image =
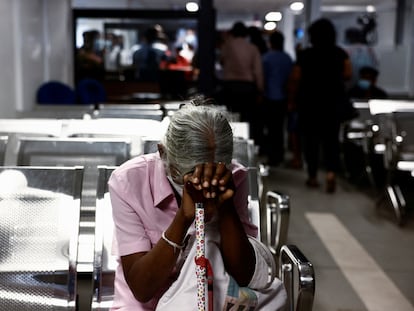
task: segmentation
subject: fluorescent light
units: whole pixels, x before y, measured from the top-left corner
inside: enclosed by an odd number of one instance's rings
[[[376,10],[375,6],[371,5],[367,5],[366,7],[366,11],[370,13],[372,13],[376,11]]]
[[[335,12],[339,13],[350,12],[365,12],[368,10],[368,6],[362,5],[324,5],[322,6],[321,7],[321,11],[324,12]]]
[[[377,154],[381,154],[385,152],[386,148],[385,144],[376,144],[374,147],[374,149]]]
[[[266,22],[264,25],[264,29],[267,31],[271,31],[276,29],[277,25],[275,22],[271,21],[272,22]]]
[[[281,20],[282,18],[282,14],[279,12],[274,11],[272,12],[268,12],[265,16],[265,20],[267,21],[271,21],[276,22]]]
[[[290,5],[290,9],[294,11],[301,11],[304,7],[304,6],[303,2],[294,2]]]
[[[197,12],[199,9],[198,3],[194,2],[190,2],[186,3],[186,10],[189,12]]]
[[[408,171],[412,172],[414,168],[414,161],[398,161],[397,164],[397,168],[400,170],[404,171]]]

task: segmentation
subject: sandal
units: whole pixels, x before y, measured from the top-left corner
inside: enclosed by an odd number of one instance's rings
[[[328,175],[326,179],[326,192],[329,193],[334,193],[336,190],[336,182],[335,175],[333,174],[329,174],[328,172]]]
[[[306,186],[308,186],[310,188],[318,188],[320,185],[318,181],[314,178],[309,178],[306,182]]]

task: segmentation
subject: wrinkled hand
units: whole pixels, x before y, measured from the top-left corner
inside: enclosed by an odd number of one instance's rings
[[[194,171],[185,175],[184,180],[185,185],[183,193],[182,207],[187,218],[194,219],[194,209],[195,203],[204,203],[206,221],[208,221],[223,204],[226,201],[232,198],[235,192],[234,185],[232,178],[232,172],[227,168],[225,164],[220,162],[218,163],[209,162],[209,163],[200,164],[195,167]]]

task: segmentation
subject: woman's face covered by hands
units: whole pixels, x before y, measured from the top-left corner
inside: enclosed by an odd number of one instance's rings
[[[235,192],[231,170],[228,169],[225,163],[220,162],[216,163],[212,162],[207,162],[209,163],[198,164],[192,172],[184,175],[184,185],[182,207],[184,210],[186,217],[194,218],[194,209],[195,203],[203,203],[206,214],[206,221],[210,220],[217,211],[219,209],[223,207],[223,203],[232,198]]]

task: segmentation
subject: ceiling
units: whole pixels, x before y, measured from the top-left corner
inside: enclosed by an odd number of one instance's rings
[[[218,11],[223,13],[226,12],[266,12],[270,10],[285,10],[294,0],[232,0],[234,1],[226,0],[215,0],[215,6]],[[334,10],[337,9],[350,10],[361,9],[368,5],[376,5],[381,6],[385,3],[395,2],[392,0],[329,0],[319,0],[314,2],[320,1],[323,10],[324,9]],[[307,0],[301,1],[306,4]],[[181,0],[173,0],[176,1],[183,1]]]
[[[285,10],[290,4],[297,0],[213,0],[215,9],[219,15],[229,15],[248,14],[262,16],[267,12],[273,10]],[[185,3],[190,0],[72,0],[73,7],[92,7],[96,8],[103,7],[121,7],[145,9],[180,9],[185,7]],[[373,5],[379,8],[386,6],[394,5],[397,0],[311,0],[315,3],[320,2],[323,10],[360,10],[369,5]],[[192,0],[190,1],[200,2],[200,0]],[[302,0],[306,5],[307,0]]]
[[[231,27],[232,23],[237,20],[243,21],[247,24],[257,24],[257,21],[262,22],[266,13],[270,11],[277,11],[286,12],[292,2],[300,0],[212,0],[217,13],[217,28],[224,29]],[[180,10],[184,8],[188,0],[72,0],[72,8],[115,8],[120,9],[124,8],[137,9],[151,9],[174,10]],[[371,5],[375,6],[377,11],[386,10],[396,7],[396,0],[301,0],[303,3],[311,2],[315,3],[320,2],[322,15],[332,18],[337,18],[339,13],[347,12],[349,13],[364,12],[367,5]],[[202,0],[190,0],[200,3]]]

